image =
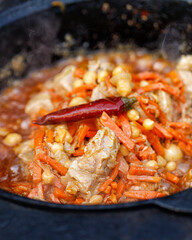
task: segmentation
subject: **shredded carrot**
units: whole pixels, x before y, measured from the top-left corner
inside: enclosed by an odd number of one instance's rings
[[[61,204],[60,203],[59,199],[55,197],[53,193],[52,192],[49,196],[51,201],[55,203]]]
[[[110,128],[111,130],[115,132],[116,135],[119,139],[128,149],[128,150],[133,151],[135,145],[131,139],[126,135],[125,134],[116,124],[109,116],[106,112],[103,112],[103,113],[100,119],[101,124],[105,126]]]
[[[96,85],[94,84],[85,84],[87,85],[83,85],[79,87],[78,87],[67,93],[66,94],[67,97],[71,97],[73,95],[77,93],[86,91],[91,90],[93,90],[94,89]]]
[[[41,129],[39,129],[35,131],[34,134],[34,148],[37,149],[43,148],[43,141],[45,133],[45,131]]]
[[[112,182],[111,185],[112,189],[116,189],[117,187],[117,182]]]
[[[105,76],[105,81],[108,88],[113,87],[112,83],[110,82],[110,78],[112,77],[108,76],[106,78]]]
[[[30,183],[26,182],[10,182],[11,187],[14,191],[15,193],[24,195],[28,195],[32,188],[32,185]]]
[[[51,129],[49,129],[46,134],[46,141],[52,143],[54,139],[54,131]]]
[[[65,175],[67,172],[69,170],[60,163],[44,154],[41,153],[37,155],[37,159],[41,160],[40,161],[50,165],[53,169],[57,170],[61,175]]]
[[[128,157],[127,155],[125,158],[128,163],[135,163],[141,165],[142,164],[140,160],[138,159],[134,153],[130,153]]]
[[[81,204],[85,201],[83,198],[76,198],[76,201],[75,199],[74,204],[78,204],[76,205]]]
[[[156,170],[151,168],[146,167],[138,165],[134,165],[132,163],[129,170],[129,175],[145,175],[154,176],[156,172]]]
[[[148,148],[144,147],[143,149],[139,151],[138,156],[140,160],[150,159],[155,160],[156,160],[156,156],[157,158],[155,151],[150,147],[146,147]]]
[[[154,149],[157,154],[159,155],[164,156],[164,149],[160,142],[158,137],[150,131],[147,130],[137,122],[135,122],[136,126],[142,131],[142,133],[146,135],[148,140]]]
[[[89,126],[85,125],[87,124],[82,124],[79,128],[78,138],[77,141],[78,139],[77,146],[75,147],[80,147],[82,144],[89,130]]]
[[[111,191],[110,200],[111,200],[113,204],[117,204],[117,198],[116,194],[114,190]]]
[[[165,91],[174,96],[177,98],[179,98],[179,91],[172,87],[171,87],[168,85],[161,83],[152,83],[152,84],[142,87],[136,91],[140,94],[154,90],[161,90]]]
[[[132,139],[133,142],[137,144],[139,143],[143,143],[146,142],[147,138],[145,135],[142,135],[136,138]]]
[[[96,135],[97,131],[88,131],[86,135],[87,138],[92,138]]]
[[[117,176],[119,171],[119,166],[120,164],[119,161],[113,169],[109,177],[106,181],[102,183],[98,190],[100,191],[98,192],[102,192],[105,191],[105,190],[107,187],[108,186],[114,181]],[[119,154],[118,153],[117,160],[118,161]]]
[[[172,135],[164,128],[159,124],[157,123],[155,123],[155,127],[154,128],[159,132],[166,138],[168,139],[172,139]]]
[[[84,155],[84,150],[82,149],[77,149],[73,154],[73,156],[80,156]]]
[[[120,179],[117,184],[116,195],[118,200],[121,196],[122,196],[125,189],[125,184],[123,180],[121,179]]]
[[[130,138],[131,136],[131,126],[127,117],[126,117],[122,114],[118,116],[118,119],[120,123],[122,129],[125,134]]]
[[[55,186],[54,192],[54,196],[59,199],[61,198],[67,201],[71,201],[70,202],[75,200],[75,196],[73,195],[68,194],[66,193],[62,190],[56,187]]]
[[[112,188],[110,187],[112,186],[107,186],[105,190],[103,192],[106,194],[110,194]]]
[[[147,72],[142,72],[137,74],[137,78],[141,81],[142,80],[154,80],[159,79],[162,77],[160,75],[154,72],[150,72],[146,71]]]
[[[124,192],[124,196],[130,198],[134,198],[144,200],[156,198],[161,197],[163,197],[168,196],[164,193],[158,193],[160,192],[150,191],[141,190],[139,191],[130,191]]]
[[[192,156],[192,150],[191,145],[187,144],[185,144],[185,143],[180,141],[178,144],[178,145],[185,154],[189,156]]]
[[[179,182],[179,178],[173,174],[169,172],[167,172],[166,175],[166,179],[176,184]]]
[[[42,169],[36,161],[35,161],[33,165],[33,183],[36,183],[34,184],[41,182],[42,180],[42,174],[41,176],[42,172]]]
[[[190,128],[191,126],[191,124],[186,122],[169,122],[169,126],[171,127],[180,128]]]
[[[141,176],[133,175],[127,175],[127,179],[130,180],[136,181],[147,182],[158,183],[161,179],[161,177],[147,176],[143,175],[145,176],[139,175]]]
[[[177,131],[176,130],[172,128],[168,128],[167,130],[168,130],[170,134],[172,134],[175,139],[182,141],[187,144],[188,144],[192,145],[192,141],[191,140],[186,138],[181,132]]]
[[[76,68],[74,72],[74,77],[79,78],[81,78],[82,79],[85,73],[85,70],[82,68]]]
[[[79,123],[77,122],[71,122],[73,123],[69,123],[68,126],[68,130],[71,135],[71,136],[75,136],[74,135],[77,131],[79,127]]]

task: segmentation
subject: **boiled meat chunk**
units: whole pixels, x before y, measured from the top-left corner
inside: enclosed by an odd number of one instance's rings
[[[47,92],[41,92],[43,93],[39,93],[33,96],[29,102],[27,104],[25,108],[25,112],[30,115],[37,113],[38,113],[41,108],[42,108],[49,111],[53,110],[54,107],[51,101],[51,97],[49,93]]]
[[[72,163],[66,175],[62,180],[65,185],[67,184],[66,191],[72,194],[76,194],[77,191],[83,194],[88,200],[91,196],[91,195],[96,193],[98,187],[102,180],[104,180],[108,175],[110,171],[116,164],[116,158],[120,145],[113,131],[106,127],[97,132],[97,133],[89,143],[85,149],[85,154],[81,157],[75,159]]]

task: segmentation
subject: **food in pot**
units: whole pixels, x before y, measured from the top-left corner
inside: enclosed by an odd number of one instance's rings
[[[0,188],[29,198],[64,204],[113,204],[164,197],[188,188],[192,187],[192,146],[191,133],[192,111],[192,56],[184,56],[176,63],[170,62],[156,54],[150,54],[139,51],[132,51],[125,53],[116,52],[99,53],[85,57],[80,57],[63,62],[54,67],[41,70],[32,74],[27,79],[18,82],[1,93],[0,103]]]

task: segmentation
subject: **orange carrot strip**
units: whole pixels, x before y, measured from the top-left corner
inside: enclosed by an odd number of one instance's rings
[[[155,123],[155,129],[159,131],[164,137],[168,139],[172,139],[172,135],[164,128],[159,124],[157,123]]]
[[[105,81],[108,88],[113,87],[112,83],[110,82],[111,76],[107,76],[106,78],[105,76]]]
[[[167,172],[166,175],[166,179],[176,184],[179,182],[179,178],[173,174],[169,172]]]
[[[110,194],[111,190],[111,186],[107,186],[105,190],[103,192],[106,194]]]
[[[91,90],[93,90],[94,89],[96,85],[94,84],[85,84],[87,85],[83,85],[79,87],[78,87],[67,93],[66,94],[67,97],[71,97],[72,95],[77,93],[86,91]]]
[[[53,193],[52,192],[49,196],[51,201],[55,203],[59,203],[60,205],[60,203],[59,199],[55,197]]]
[[[41,129],[37,130],[34,132],[34,148],[36,149],[43,148],[43,141],[45,133],[45,131]]]
[[[161,179],[161,177],[148,176],[144,176],[140,175],[142,176],[132,175],[127,175],[127,179],[130,180],[138,181],[147,182],[158,183]]]
[[[26,182],[10,182],[11,187],[14,192],[15,193],[25,195],[25,196],[28,195],[32,188],[32,185],[30,183]]]
[[[112,188],[115,189],[117,188],[117,183],[116,182],[112,182],[111,185]]]
[[[75,122],[68,124],[68,130],[71,135],[74,136],[78,129],[79,125],[79,123]]]
[[[35,161],[33,165],[33,181],[35,184],[41,182],[42,180],[42,168],[38,165],[39,164]]]
[[[128,157],[127,155],[125,158],[128,163],[135,163],[141,165],[142,164],[140,160],[138,159],[134,153],[130,153]]]
[[[121,196],[122,196],[125,189],[125,184],[123,180],[121,179],[120,179],[117,184],[116,195],[118,200]]]
[[[150,72],[146,71],[147,72],[142,72],[137,74],[138,79],[141,80],[154,80],[160,78],[160,75],[154,72]]]
[[[131,136],[131,126],[128,119],[122,114],[118,116],[118,119],[120,123],[121,127],[122,128],[124,133],[130,138]]]
[[[107,187],[108,186],[114,181],[118,174],[119,170],[119,164],[120,166],[119,161],[113,169],[109,177],[106,181],[102,183],[98,190],[100,191],[98,192],[102,192],[105,191],[105,190]]]
[[[105,126],[110,128],[111,130],[115,132],[116,135],[119,139],[128,149],[128,150],[133,151],[133,150],[135,146],[135,144],[130,139],[116,124],[109,116],[106,112],[103,112],[103,113],[100,119],[101,124]]]
[[[168,128],[167,130],[172,134],[174,138],[184,142],[184,143],[192,145],[192,141],[189,139],[188,139],[181,133],[172,128]]]
[[[153,191],[145,191],[139,190],[141,191],[128,191],[124,193],[125,196],[130,198],[134,198],[144,200],[156,198],[161,197],[163,197],[168,196],[166,194]]]
[[[191,126],[191,124],[186,122],[169,122],[169,126],[171,127],[180,128],[190,128]]]
[[[76,205],[81,204],[85,201],[83,198],[76,198],[76,201],[75,199],[74,204],[78,204]]]
[[[51,129],[49,129],[46,134],[46,141],[52,143],[54,139],[54,131]]]
[[[62,190],[56,187],[55,188],[53,193],[56,198],[60,199],[61,198],[67,201],[74,201],[75,200],[75,196],[73,195],[68,194],[66,193]]]
[[[76,68],[74,72],[74,77],[79,78],[81,78],[82,79],[85,73],[85,70],[82,68]]]
[[[77,149],[73,154],[73,156],[80,156],[84,155],[84,150],[82,149]]]
[[[179,142],[178,145],[185,154],[189,156],[192,156],[192,150],[191,145],[187,144],[186,144],[183,142]]]
[[[86,135],[87,134],[89,130],[89,126],[88,126],[85,124],[84,124],[80,126],[78,136],[78,142],[76,147],[80,147],[84,140]]]
[[[97,131],[88,131],[86,135],[86,137],[91,138],[92,138],[96,135]]]
[[[55,160],[51,158],[44,154],[41,153],[37,155],[37,159],[41,160],[40,161],[50,165],[53,169],[57,170],[61,175],[65,175],[67,173],[68,169],[61,164]]]
[[[136,91],[140,94],[154,90],[161,90],[165,91],[174,96],[177,98],[179,98],[179,91],[168,85],[161,83],[152,83],[152,84],[142,87]]]
[[[138,165],[134,165],[132,163],[129,170],[129,175],[145,175],[154,176],[156,172],[156,170],[151,168],[146,167]]]
[[[135,122],[136,126],[142,131],[142,133],[146,135],[148,140],[153,147],[155,151],[158,155],[164,156],[164,149],[159,140],[159,139],[156,135],[151,132],[147,130],[137,122]]]
[[[136,138],[132,139],[133,142],[137,144],[140,143],[144,143],[147,139],[148,138],[144,135],[142,135]]]

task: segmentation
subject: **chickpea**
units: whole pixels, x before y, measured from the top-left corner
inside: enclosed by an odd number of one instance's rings
[[[42,179],[45,184],[51,184],[54,180],[55,176],[54,178],[54,174],[52,174],[50,170],[45,170],[47,171],[44,171],[42,175]]]
[[[136,127],[131,125],[132,137],[133,138],[139,137],[141,133],[140,129]]]
[[[173,144],[172,144],[168,147],[170,148],[165,149],[165,159],[168,161],[177,161],[182,159],[183,158],[183,154],[181,150],[177,145]]]
[[[87,102],[84,98],[78,97],[74,97],[69,104],[69,107],[75,106],[87,103]]]
[[[146,167],[149,167],[157,169],[158,167],[158,165],[156,161],[154,160],[150,160],[146,163]]]
[[[158,155],[157,158],[157,162],[159,167],[165,167],[167,163],[166,158],[165,160],[162,156]]]
[[[128,156],[129,154],[129,150],[123,145],[120,146],[120,151],[123,156]]]
[[[153,120],[149,119],[145,119],[143,123],[143,127],[147,130],[152,130],[154,128],[155,124],[155,122]]]
[[[112,73],[113,77],[114,76],[116,75],[124,72],[124,70],[122,66],[118,66],[116,67],[115,67]]]
[[[148,82],[144,80],[140,82],[140,87],[144,87],[150,84],[148,83],[150,82]]]
[[[20,134],[16,133],[11,133],[9,134],[4,138],[3,143],[8,146],[14,146],[18,144],[22,141],[22,138]]]
[[[83,80],[79,79],[75,79],[77,80],[74,80],[73,84],[73,88],[77,88],[83,85]]]
[[[139,119],[139,115],[138,111],[134,110],[136,109],[132,109],[127,112],[127,117],[128,115],[129,120],[133,121],[137,121]]]
[[[97,75],[98,83],[105,81],[105,78],[109,75],[107,71],[103,70],[99,71],[99,73]]]
[[[95,84],[96,83],[96,79],[97,75],[96,73],[91,71],[87,71],[84,75],[83,80],[85,84]]]
[[[172,161],[171,161],[167,163],[166,168],[168,171],[174,171],[177,167],[177,166],[176,162]]]

